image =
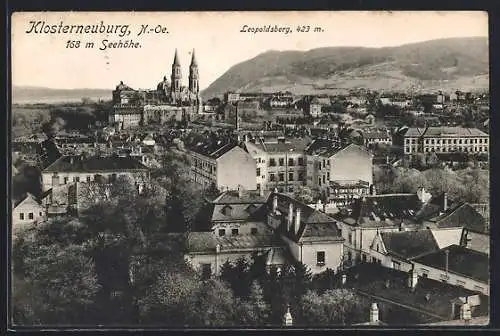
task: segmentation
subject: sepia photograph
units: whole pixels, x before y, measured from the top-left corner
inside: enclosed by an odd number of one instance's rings
[[[489,326],[490,320],[490,94],[488,13],[477,11],[396,11],[124,12],[16,12],[11,15],[10,178],[10,328],[127,328],[202,329],[409,328]]]

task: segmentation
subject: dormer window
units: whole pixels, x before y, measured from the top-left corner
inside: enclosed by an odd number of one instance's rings
[[[227,204],[224,208],[223,206],[222,213],[226,216],[231,216],[232,212],[232,207],[228,205]]]

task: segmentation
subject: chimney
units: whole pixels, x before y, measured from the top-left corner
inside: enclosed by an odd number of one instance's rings
[[[243,194],[243,190],[241,189],[243,189],[241,185],[238,185],[238,198],[242,198]]]
[[[443,197],[443,212],[446,212],[448,208],[448,205],[447,194],[448,193],[444,192]]]
[[[292,326],[293,324],[293,320],[290,312],[290,308],[288,305],[283,321],[284,319],[284,325],[287,326]]]
[[[470,321],[472,317],[471,314],[471,308],[469,303],[467,302],[460,307],[460,319],[464,320],[466,322]]]
[[[301,213],[301,208],[299,207],[298,206],[296,210],[295,223],[295,234],[298,234],[299,228],[300,230]]]
[[[288,219],[288,228],[290,232],[293,232],[293,210],[294,212],[293,204],[291,201],[289,204],[288,216],[287,221]]]
[[[379,310],[376,302],[371,304],[370,313],[370,323],[374,323],[379,322]]]
[[[345,285],[347,281],[347,276],[346,274],[342,274],[342,279],[341,277],[342,285]]]
[[[415,289],[418,282],[418,273],[414,270],[413,270],[409,273],[408,282],[408,287],[411,289]]]
[[[278,203],[278,198],[279,197],[275,196],[273,198],[273,212],[275,213],[277,211]]]
[[[449,250],[445,250],[445,267],[446,275],[448,275],[449,265]]]

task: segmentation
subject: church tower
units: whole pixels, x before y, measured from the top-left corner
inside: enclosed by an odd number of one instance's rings
[[[181,89],[181,77],[182,79],[181,71],[181,67],[178,56],[177,50],[176,48],[175,53],[174,60],[172,65],[171,82],[171,94],[175,104],[179,98]]]
[[[192,58],[190,66],[189,75],[189,91],[194,94],[198,96],[199,90],[199,79],[198,66],[195,54],[195,50],[193,48],[192,54]]]

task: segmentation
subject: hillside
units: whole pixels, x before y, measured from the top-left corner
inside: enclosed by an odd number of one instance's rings
[[[353,47],[338,47],[322,48],[305,51],[267,51],[251,59],[235,65],[203,91],[203,96],[207,98],[220,95],[227,91],[245,91],[268,92],[286,90],[299,94],[339,93],[348,89],[363,87],[378,90],[409,90],[413,87],[425,89],[442,89],[446,91],[484,89],[489,87],[489,78],[488,39],[484,37],[458,38],[435,40],[393,47],[375,48]]]
[[[93,100],[100,100],[98,99],[110,100],[112,95],[111,90],[99,89],[56,89],[41,87],[17,86],[13,86],[12,91],[12,101],[14,104],[19,103],[48,103],[73,102],[82,101],[82,98],[89,98]]]

